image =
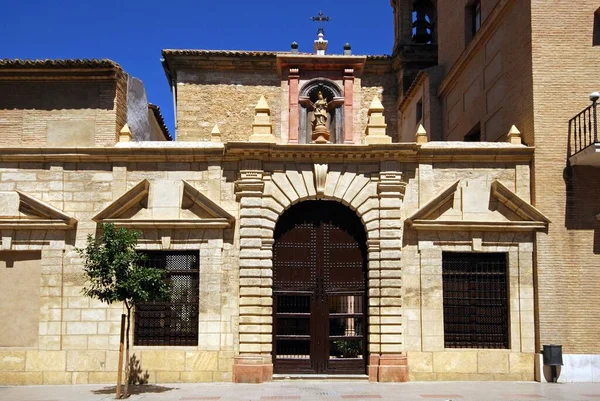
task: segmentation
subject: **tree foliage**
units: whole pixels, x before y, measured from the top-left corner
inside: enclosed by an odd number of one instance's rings
[[[83,290],[85,295],[109,304],[116,302],[124,302],[128,309],[138,303],[166,299],[169,295],[168,287],[164,280],[164,271],[144,266],[145,257],[135,250],[140,234],[139,232],[120,227],[116,227],[111,223],[101,225],[102,233],[96,240],[89,234],[85,248],[77,250],[84,260],[84,271],[87,277],[87,283]]]
[[[86,247],[77,250],[84,260],[84,269],[87,279],[87,283],[83,290],[84,295],[97,299],[109,305],[116,302],[123,302],[127,310],[127,323],[124,335],[126,340],[125,396],[128,397],[129,369],[129,341],[130,323],[132,311],[138,303],[144,302],[165,300],[169,298],[169,287],[164,278],[164,271],[150,267],[144,266],[145,257],[135,250],[140,233],[108,223],[101,226],[102,233],[97,239],[88,234]],[[120,387],[116,392],[120,396]]]

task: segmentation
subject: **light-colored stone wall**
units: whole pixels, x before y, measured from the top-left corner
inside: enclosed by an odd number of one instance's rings
[[[117,126],[117,81],[110,80],[94,81],[55,82],[51,81],[0,81],[0,91],[3,95],[0,100],[0,129],[3,133],[0,139],[0,146],[28,147],[101,146],[111,146],[115,144],[117,131],[123,126]],[[126,108],[126,104],[120,107]]]
[[[0,252],[0,306],[0,321],[5,322],[0,328],[0,347],[37,347],[38,337],[40,306],[40,283],[41,279],[40,262],[41,255],[35,252],[31,253]]]
[[[234,215],[238,214],[233,192],[236,163],[79,163],[57,162],[50,165],[40,163],[0,164],[0,188],[4,191],[22,191],[57,208],[78,220],[77,230],[1,230],[1,236],[13,238],[10,244],[3,241],[17,257],[31,251],[41,252],[41,285],[39,289],[39,333],[36,326],[35,345],[27,347],[0,346],[0,382],[4,384],[39,384],[114,383],[116,379],[120,324],[122,305],[109,306],[81,294],[84,283],[81,260],[74,248],[84,246],[87,234],[97,235],[97,225],[92,218],[144,178],[154,182],[179,182],[184,179]],[[169,250],[191,249],[200,251],[200,309],[199,342],[197,347],[132,347],[132,353],[140,363],[143,374],[148,373],[148,382],[173,382],[230,381],[234,355],[237,349],[238,315],[238,277],[237,246],[233,229],[145,229],[138,245],[139,250],[165,250],[162,237],[170,237]],[[181,194],[174,192],[161,195],[175,197]],[[26,304],[36,304],[34,299],[28,300]]]
[[[196,71],[180,71],[178,76],[177,95],[177,140],[182,141],[209,141],[211,131],[216,123],[219,127],[223,142],[236,141],[247,141],[252,133],[252,125],[255,115],[255,107],[260,99],[264,95],[270,107],[274,134],[278,139],[281,135],[282,83],[275,71],[213,71],[200,70]]]
[[[403,305],[405,347],[408,356],[409,376],[413,380],[533,380],[535,371],[535,341],[533,283],[533,234],[506,230],[499,232],[485,232],[467,229],[440,231],[419,231],[412,228],[405,231],[402,259]],[[442,277],[442,255],[443,251],[464,252],[498,252],[507,254],[509,291],[509,349],[466,349],[444,348],[443,290]],[[514,218],[510,212],[504,210],[505,218],[498,215],[498,210],[490,196],[491,182],[498,180],[524,198],[528,198],[529,168],[527,164],[510,164],[501,169],[494,165],[459,163],[419,164],[414,179],[408,183],[404,202],[403,219],[407,217],[426,204],[447,187],[460,180],[457,192],[449,204],[433,217],[455,221],[494,221]]]
[[[134,143],[115,148],[111,156],[85,162],[96,155],[55,157],[52,163],[34,162],[24,156],[24,161],[0,164],[0,192],[22,191],[78,220],[76,227],[59,230],[21,229],[1,230],[2,246],[14,252],[41,252],[40,264],[39,331],[36,345],[28,348],[0,347],[0,384],[113,383],[116,377],[121,305],[108,306],[83,296],[82,262],[74,248],[84,246],[87,234],[98,235],[95,216],[146,179],[149,183],[147,210],[138,205],[118,216],[133,224],[153,215],[155,219],[170,215],[173,207],[180,208],[181,179],[236,218],[235,228],[145,227],[138,247],[142,250],[199,250],[200,262],[199,344],[195,347],[165,347],[133,346],[132,351],[150,382],[233,381],[235,361],[253,359],[268,376],[272,347],[272,259],[273,231],[280,215],[294,203],[310,199],[330,199],[346,204],[362,219],[368,239],[369,351],[373,355],[406,357],[408,351],[408,366],[416,371],[412,378],[447,379],[450,365],[475,356],[476,363],[463,368],[479,379],[505,377],[528,379],[525,366],[533,336],[533,323],[527,321],[532,294],[526,269],[532,258],[531,240],[517,236],[504,239],[499,232],[483,235],[482,250],[503,250],[520,255],[518,267],[511,256],[511,284],[518,278],[519,286],[510,289],[521,297],[521,304],[511,306],[511,349],[493,354],[518,367],[495,370],[485,363],[491,354],[483,351],[439,349],[439,322],[410,319],[421,311],[432,314],[433,299],[415,301],[411,292],[417,276],[439,267],[440,260],[424,255],[428,251],[440,253],[435,240],[406,236],[405,218],[459,178],[476,196],[464,189],[465,200],[489,195],[490,184],[497,179],[525,200],[529,195],[529,171],[527,162],[511,162],[507,153],[528,149],[511,145],[470,145],[475,153],[488,152],[488,161],[417,163],[414,145],[391,145],[406,152],[407,159],[384,152],[364,158],[370,147],[345,146],[343,155],[305,150],[305,146],[296,146],[292,157],[285,149],[264,159],[281,161],[260,161],[251,156],[240,156],[235,147],[193,147],[194,153],[184,153],[190,147],[166,144],[158,150]],[[496,221],[499,213],[485,208],[474,217]],[[420,372],[421,359],[432,357],[432,372]],[[414,330],[432,330],[431,338],[423,342]],[[389,367],[380,362],[378,379],[393,378],[384,374]],[[423,145],[422,152],[447,152]],[[176,210],[189,218],[193,210]],[[460,234],[455,234],[447,242],[457,241]],[[489,198],[476,204],[488,206]]]
[[[214,125],[218,125],[223,142],[236,141],[247,141],[252,133],[251,129],[255,114],[255,107],[260,97],[264,95],[270,108],[273,133],[279,143],[287,143],[289,136],[289,90],[287,81],[281,80],[273,71],[216,71],[197,70],[179,72],[177,91],[177,138],[181,141],[208,141]],[[374,97],[378,96],[386,109],[387,135],[398,141],[398,120],[396,111],[397,87],[395,75],[391,73],[368,73],[354,79],[354,136],[357,143],[364,142],[368,120],[367,112]],[[317,74],[310,74],[299,81],[300,88],[311,80],[321,76]],[[343,94],[343,81],[339,79],[333,81]]]
[[[533,173],[535,186],[535,203],[553,222],[547,235],[539,234],[537,240],[537,280],[539,284],[539,303],[540,344],[563,344],[565,354],[600,354],[600,335],[592,323],[598,314],[596,306],[600,301],[600,282],[597,278],[600,265],[598,242],[598,225],[595,217],[600,211],[597,189],[600,185],[600,171],[595,167],[575,166],[571,176],[565,174],[568,131],[568,121],[590,104],[588,97],[591,92],[600,89],[600,83],[597,72],[600,47],[592,45],[594,14],[599,5],[593,0],[578,1],[576,8],[559,1],[547,2],[539,0],[531,0],[532,23],[533,93],[536,155]],[[597,359],[593,368],[598,369]]]

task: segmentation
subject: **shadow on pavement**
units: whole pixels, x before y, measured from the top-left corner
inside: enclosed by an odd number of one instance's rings
[[[148,393],[162,393],[173,390],[177,390],[177,388],[167,387],[156,385],[129,385],[129,391],[130,395],[134,395]],[[110,394],[116,394],[116,386],[112,386],[97,390],[93,390],[92,393],[99,395]]]

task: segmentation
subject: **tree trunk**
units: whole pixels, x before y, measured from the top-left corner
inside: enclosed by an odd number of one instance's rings
[[[124,343],[125,333],[126,315],[122,313],[121,317],[120,340],[119,350],[118,367],[118,373],[116,393],[116,398],[120,400],[122,393],[122,381],[123,365],[123,361]]]
[[[129,397],[129,388],[130,366],[130,361],[129,357],[130,343],[129,339],[130,335],[130,319],[131,311],[132,307],[126,304],[127,308],[127,318],[126,339],[126,343],[125,364],[126,368],[125,369],[125,382],[124,397],[127,398]]]

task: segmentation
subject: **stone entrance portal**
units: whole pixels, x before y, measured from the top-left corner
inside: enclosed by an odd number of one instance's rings
[[[275,373],[366,374],[367,346],[367,319],[366,273],[367,261],[366,236],[362,223],[355,213],[342,204],[331,201],[306,201],[292,207],[283,214],[277,224],[274,235],[273,270],[273,360]]]

